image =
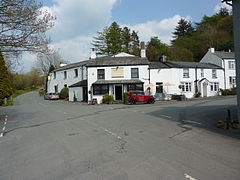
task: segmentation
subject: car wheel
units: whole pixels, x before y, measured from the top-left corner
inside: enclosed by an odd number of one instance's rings
[[[132,99],[129,100],[129,103],[132,104],[136,104],[136,100],[132,98]]]
[[[150,104],[154,104],[155,102],[155,100],[153,99],[149,99],[148,103]]]

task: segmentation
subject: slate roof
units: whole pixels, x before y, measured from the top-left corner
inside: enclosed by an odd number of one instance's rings
[[[235,56],[234,52],[229,52],[219,51],[215,51],[213,54],[217,56],[222,59],[234,59],[235,57]]]
[[[98,85],[105,84],[131,84],[144,83],[140,80],[136,79],[137,80],[133,79],[129,79],[131,80],[98,80],[94,83],[92,83]]]
[[[83,61],[75,63],[72,63],[65,66],[59,68],[53,71],[53,72],[57,72],[58,71],[70,69],[76,67],[83,66],[81,65],[86,65],[86,64],[89,60],[85,61]]]
[[[193,62],[181,62],[171,61],[167,61],[165,62],[150,62],[150,69],[154,69],[169,68],[198,68],[215,69],[222,69],[222,68],[216,65],[211,64],[207,63]]]
[[[73,87],[80,87],[87,86],[87,80],[83,80],[81,81],[80,81],[76,83],[69,86],[70,88]]]
[[[137,56],[131,57],[115,57],[109,56],[107,57],[102,57],[90,60],[86,65],[88,67],[93,67],[110,66],[118,66],[135,65],[148,65],[149,63],[148,59],[147,58],[135,57]]]

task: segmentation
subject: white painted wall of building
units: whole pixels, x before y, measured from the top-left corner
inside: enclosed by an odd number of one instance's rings
[[[229,77],[231,76],[236,78],[236,68],[235,69],[229,69],[229,61],[233,61],[235,62],[235,59],[224,59],[225,74],[226,82],[226,89],[229,89],[233,87],[230,85],[230,82]],[[235,67],[236,67],[236,65],[235,63]]]

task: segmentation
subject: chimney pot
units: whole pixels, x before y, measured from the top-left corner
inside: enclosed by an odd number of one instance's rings
[[[210,48],[209,50],[212,54],[213,52],[214,54],[215,50],[214,48]]]

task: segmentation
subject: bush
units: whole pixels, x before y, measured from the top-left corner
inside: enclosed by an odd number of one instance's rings
[[[59,98],[62,99],[67,99],[69,96],[69,89],[66,87],[65,87],[60,91]]]
[[[112,95],[106,94],[105,95],[104,93],[102,102],[108,104],[112,103],[114,99]]]
[[[45,90],[44,89],[40,89],[39,92],[40,97],[41,96],[45,94]]]
[[[230,89],[225,89],[227,90],[221,89],[220,88],[221,95],[224,96],[231,95],[231,93]]]
[[[123,95],[123,100],[124,104],[127,104],[128,102],[129,93],[128,92],[124,92]]]
[[[194,97],[197,98],[201,96],[201,94],[202,93],[198,92],[194,94]]]

